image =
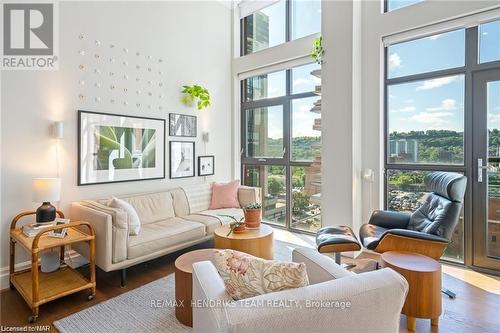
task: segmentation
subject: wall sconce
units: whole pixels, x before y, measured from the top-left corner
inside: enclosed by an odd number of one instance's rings
[[[60,140],[64,138],[64,123],[61,121],[57,121],[52,123],[52,137],[56,139],[60,139]]]
[[[209,143],[209,132],[202,132],[202,138],[203,142],[207,143],[208,141]]]

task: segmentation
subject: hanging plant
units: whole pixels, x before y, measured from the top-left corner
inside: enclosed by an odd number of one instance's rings
[[[181,102],[185,104],[190,105],[194,103],[197,98],[197,110],[201,110],[208,107],[211,103],[209,91],[202,86],[198,85],[184,85],[182,92],[185,96],[181,98]]]
[[[311,51],[310,56],[315,59],[316,63],[320,64],[320,66],[323,62],[323,59],[322,59],[324,52],[324,50],[322,44],[322,36],[321,36],[317,38],[316,38],[313,43],[313,47]]]

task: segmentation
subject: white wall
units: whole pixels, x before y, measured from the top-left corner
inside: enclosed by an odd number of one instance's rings
[[[31,201],[31,178],[56,175],[55,141],[50,138],[48,129],[52,121],[63,121],[65,126],[64,140],[60,144],[62,190],[60,207],[68,213],[69,203],[78,199],[175,187],[182,184],[205,181],[199,177],[177,180],[168,180],[168,166],[165,180],[157,180],[77,187],[77,110],[80,109],[168,119],[169,112],[198,115],[198,136],[196,140],[196,156],[205,154],[201,131],[210,131],[210,139],[205,152],[216,156],[216,175],[205,180],[227,180],[231,179],[231,10],[220,2],[210,1],[142,2],[60,2],[60,69],[56,71],[6,71],[1,73],[1,161],[1,253],[0,267],[8,266],[9,226],[12,217],[19,211],[33,209],[40,205]],[[146,84],[131,83],[127,92],[110,90],[109,72],[114,71],[116,75],[128,74],[131,82],[137,76],[145,78],[148,62],[164,72],[162,91],[164,95],[162,101],[148,97],[146,92],[150,90]],[[179,103],[181,85],[198,83],[207,87],[211,93],[212,105],[208,110],[198,111]],[[129,61],[129,66],[116,67],[124,60]],[[100,76],[91,72],[96,66],[101,70]],[[83,57],[77,52],[83,48],[87,53]],[[135,69],[136,62],[142,66],[141,72]],[[85,86],[79,86],[79,79],[85,79]],[[139,98],[135,93],[136,89],[143,90]],[[102,98],[100,104],[94,101],[95,96]],[[86,66],[84,72],[78,68],[81,63]],[[94,82],[101,82],[101,88],[94,87]],[[86,37],[82,40],[78,38],[80,32]],[[77,98],[80,93],[84,94],[84,100]],[[96,52],[101,57],[97,60],[93,57]],[[109,61],[110,56],[116,59],[114,64]],[[121,103],[125,100],[130,103],[126,107]],[[98,48],[94,40],[99,40],[101,44]],[[110,98],[114,98],[118,101],[110,104]],[[164,60],[160,65],[157,61],[160,57]],[[147,59],[147,55],[154,56],[152,60]],[[153,110],[146,108],[151,103]],[[122,52],[126,47],[130,53]],[[166,157],[168,165],[168,147]],[[136,56],[138,50],[142,55]]]
[[[379,1],[369,1],[363,2],[362,11],[362,72],[361,80],[362,88],[362,123],[361,130],[362,136],[361,145],[362,167],[374,170],[376,181],[372,184],[363,181],[363,191],[362,220],[366,223],[372,210],[383,207],[383,130],[383,54],[382,37],[476,13],[492,8],[500,7],[500,3],[496,1],[452,1],[446,0],[437,1],[427,0],[386,14],[381,13]]]

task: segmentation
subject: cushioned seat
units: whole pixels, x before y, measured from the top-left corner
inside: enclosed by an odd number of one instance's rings
[[[132,259],[174,246],[196,240],[205,236],[205,225],[201,223],[188,221],[181,218],[171,218],[166,220],[147,224],[142,226],[140,234],[136,236],[129,236],[127,255],[127,259]]]
[[[319,252],[325,253],[336,252],[353,251],[357,251],[361,249],[361,245],[350,227],[344,226],[330,226],[319,229],[316,235],[316,241],[317,247]]]
[[[216,228],[222,224],[220,220],[221,219],[216,218],[218,217],[205,215],[197,214],[193,214],[185,216],[181,218],[188,221],[197,222],[203,224],[205,227],[205,231],[207,235],[209,235],[213,234]]]
[[[370,250],[374,250],[377,246],[383,234],[389,229],[385,228],[372,224],[364,224],[360,229],[359,235],[361,242],[363,246]]]

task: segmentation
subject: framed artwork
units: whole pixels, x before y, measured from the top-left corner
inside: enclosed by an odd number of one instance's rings
[[[186,137],[197,137],[197,117],[195,116],[186,115],[173,113],[169,113],[169,136]]]
[[[189,141],[170,141],[170,147],[169,151],[170,157],[170,179],[178,178],[195,177],[195,142]]]
[[[162,119],[120,115],[78,110],[78,185],[86,185],[165,178],[165,132],[166,120]]]
[[[214,163],[215,157],[212,155],[208,156],[199,156],[198,159],[198,176],[203,176],[214,175],[215,171],[215,167]]]

